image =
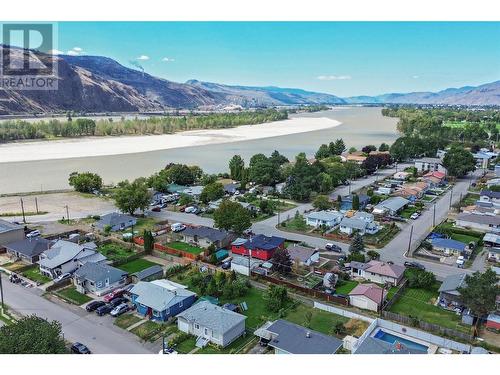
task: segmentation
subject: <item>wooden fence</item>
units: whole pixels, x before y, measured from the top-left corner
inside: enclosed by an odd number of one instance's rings
[[[422,330],[443,336],[449,337],[469,343],[473,340],[473,335],[467,333],[444,327],[434,324],[423,321],[413,317],[410,317],[387,311],[382,311],[382,317],[389,320],[404,324],[405,325],[422,329]]]
[[[193,260],[198,260],[201,254],[197,255],[187,252],[169,247],[158,243],[154,243],[154,250],[155,250],[172,255],[180,257],[187,258]],[[143,238],[141,237],[134,237],[134,242],[139,245],[143,246],[144,242]]]
[[[267,281],[278,285],[282,285],[308,295],[312,297],[317,298],[344,306],[348,306],[349,302],[347,298],[340,297],[325,293],[321,291],[308,288],[297,285],[292,283],[285,280],[278,279],[268,276],[259,274],[252,271],[251,275],[254,279]]]
[[[402,283],[400,284],[399,288],[395,293],[390,300],[386,300],[384,306],[383,304],[382,310],[388,310],[393,306],[395,302],[397,302],[407,287],[408,285],[408,280],[404,279]]]

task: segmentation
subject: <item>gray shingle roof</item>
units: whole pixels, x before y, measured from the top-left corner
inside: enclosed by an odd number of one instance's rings
[[[120,280],[124,276],[128,275],[128,273],[117,268],[112,267],[105,264],[101,264],[97,263],[87,262],[75,271],[74,275],[78,278],[95,282],[102,281],[108,279],[110,283],[114,283]]]
[[[118,225],[122,223],[126,223],[130,221],[131,220],[135,220],[135,218],[129,215],[113,212],[114,213],[104,214],[96,224],[99,227],[103,227],[107,225],[113,226]]]
[[[152,266],[140,271],[133,274],[135,276],[140,280],[142,280],[149,277],[159,273],[163,273],[163,268],[159,265],[154,265]]]
[[[497,226],[500,225],[500,216],[496,215],[495,216],[491,215],[471,214],[464,213],[460,213],[457,217],[457,221],[471,222],[480,224],[484,224]]]
[[[459,274],[451,275],[445,278],[438,291],[441,292],[445,292],[460,295],[457,291],[460,287],[465,286],[465,281],[466,273],[461,273],[463,274]]]
[[[194,237],[195,235],[201,238],[206,238],[213,242],[223,240],[229,235],[226,231],[208,227],[204,226],[198,227],[187,227],[181,234],[185,236],[190,236]]]
[[[3,233],[15,230],[18,230],[23,228],[23,226],[21,225],[14,224],[2,219],[0,219],[0,233]]]
[[[171,291],[161,286],[149,282],[139,281],[130,291],[131,294],[137,295],[136,302],[137,302],[158,311],[163,311],[187,298],[196,294],[188,290],[180,288],[173,291]]]
[[[272,333],[274,338],[270,341],[269,345],[275,348],[282,350],[291,354],[334,354],[342,345],[342,341],[334,337],[326,335],[321,333],[290,322],[285,320],[279,319],[272,323],[266,330]]]
[[[391,197],[381,202],[375,206],[375,209],[379,209],[381,210],[386,209],[392,211],[397,211],[402,208],[406,205],[410,203],[410,201],[402,197]]]
[[[326,221],[333,221],[343,217],[342,213],[337,212],[321,211],[316,211],[308,214],[307,215],[307,219]]]
[[[239,324],[247,318],[243,315],[213,304],[207,301],[200,301],[176,316],[181,317],[190,322],[196,323],[203,327],[209,328],[217,332],[222,333],[229,331],[232,328]]]
[[[33,238],[26,238],[22,240],[10,243],[4,246],[9,250],[14,251],[22,254],[26,256],[31,257],[40,255],[44,251],[48,250],[51,242],[45,238],[39,237]]]
[[[344,217],[340,222],[340,226],[342,226],[356,229],[360,230],[364,230],[367,226],[367,222],[361,219]]]
[[[84,258],[94,254],[97,252],[92,248],[95,248],[95,244],[91,242],[80,245],[69,241],[61,240],[57,240],[50,249],[44,252],[44,258],[40,259],[39,264],[44,267],[51,269],[63,264],[75,258]]]
[[[292,260],[298,260],[301,262],[305,262],[314,254],[318,252],[318,250],[313,248],[304,247],[304,246],[297,245],[295,246],[289,246],[287,249],[288,253],[289,253]]]

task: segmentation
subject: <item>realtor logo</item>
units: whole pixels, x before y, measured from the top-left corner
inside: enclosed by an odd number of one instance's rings
[[[58,60],[52,54],[55,49],[54,45],[55,39],[54,24],[48,23],[4,23],[0,24],[1,30],[0,53],[1,51],[0,70],[0,88],[11,90],[57,90],[57,72]]]

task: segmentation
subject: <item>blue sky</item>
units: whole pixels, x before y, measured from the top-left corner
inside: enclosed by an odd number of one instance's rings
[[[238,22],[192,22],[135,22],[73,23],[63,22],[59,24],[58,49],[67,53],[110,56],[128,67],[134,61],[139,62],[148,73],[178,82],[194,79],[230,84],[294,87],[330,93],[341,96],[378,94],[392,92],[433,91],[451,87],[482,84],[500,79],[500,23],[444,23],[346,22],[303,23],[289,22],[252,23]]]

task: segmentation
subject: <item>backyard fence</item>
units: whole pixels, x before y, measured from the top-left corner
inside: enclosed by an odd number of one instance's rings
[[[199,256],[191,253],[176,249],[157,243],[154,243],[154,250],[176,256],[181,257],[187,258],[193,260],[197,260]],[[134,240],[135,243],[142,246],[144,243],[144,241],[142,237],[135,237]]]
[[[399,288],[395,293],[390,300],[386,300],[385,304],[383,305],[382,310],[389,310],[394,304],[394,303],[398,301],[402,294],[404,292],[408,285],[408,280],[404,279]]]
[[[251,276],[258,280],[262,280],[270,282],[274,284],[285,286],[298,291],[315,298],[319,298],[333,303],[345,306],[349,305],[348,299],[346,298],[335,296],[316,290],[304,287],[297,285],[285,280],[278,279],[268,276],[259,274],[252,271]]]
[[[366,316],[347,310],[329,305],[324,304],[316,301],[314,301],[314,303],[313,307],[322,310],[342,316],[351,319],[355,319],[365,321],[369,323],[371,323],[376,319]]]
[[[422,321],[416,318],[410,317],[387,311],[382,311],[382,316],[389,320],[394,321],[413,327],[419,328],[425,331],[430,332],[438,333],[439,335],[454,338],[466,342],[471,342],[473,339],[473,335],[463,332]]]
[[[142,251],[132,255],[125,258],[118,259],[112,262],[112,266],[117,267],[121,265],[125,264],[134,260],[141,258],[146,255],[146,252]]]

